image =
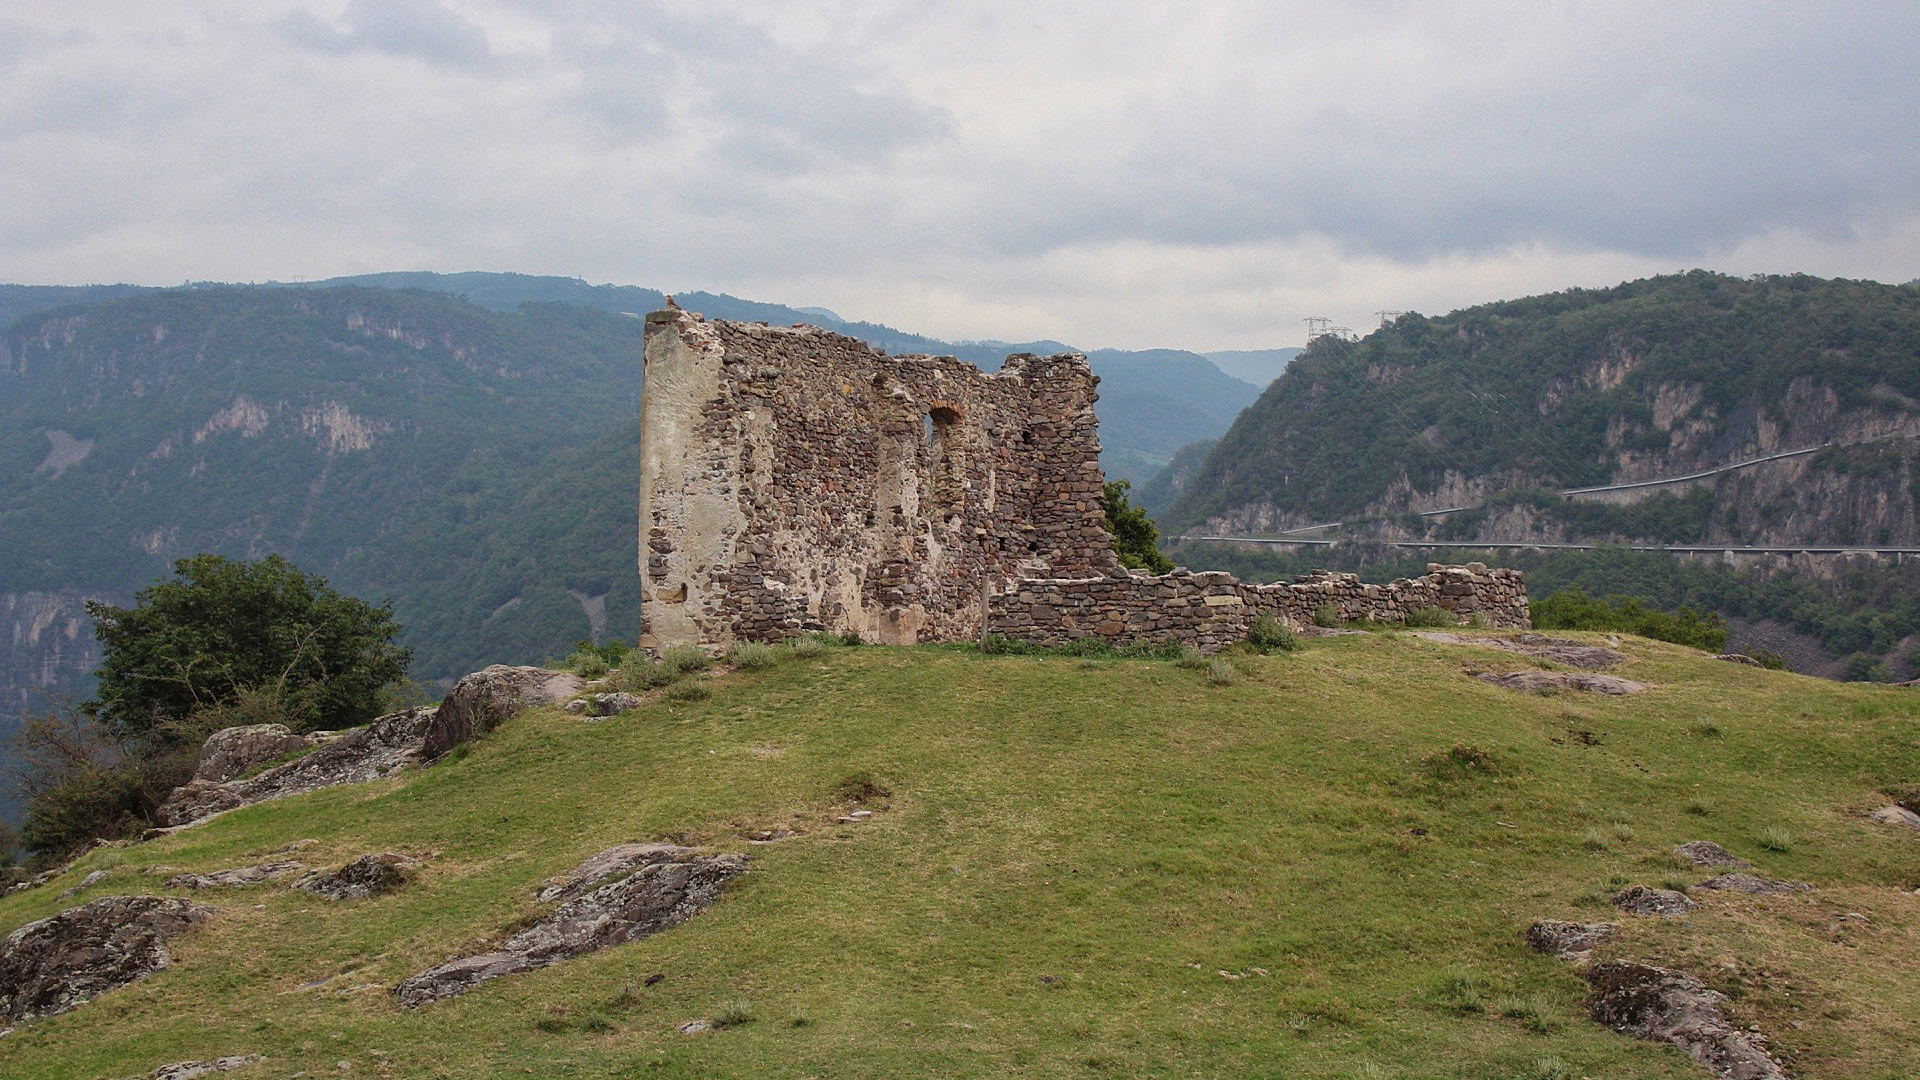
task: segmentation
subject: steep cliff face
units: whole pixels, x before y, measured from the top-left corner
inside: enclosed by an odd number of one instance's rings
[[[1212,531],[1273,531],[1337,520],[1364,521],[1367,535],[1515,541],[1589,539],[1714,543],[1907,545],[1920,543],[1915,493],[1920,473],[1920,289],[1805,278],[1739,280],[1695,272],[1597,291],[1578,291],[1470,309],[1437,319],[1407,316],[1358,343],[1323,337],[1238,420],[1168,515],[1175,525]],[[1560,498],[1553,491],[1678,477],[1791,451],[1828,448],[1687,482]],[[1455,507],[1471,513],[1420,516]]]

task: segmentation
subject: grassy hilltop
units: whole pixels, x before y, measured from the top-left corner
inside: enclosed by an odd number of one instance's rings
[[[1165,661],[981,656],[957,649],[838,648],[712,679],[713,694],[591,723],[555,710],[524,713],[449,762],[396,778],[260,805],[143,845],[96,850],[55,883],[0,900],[0,933],[100,894],[166,891],[148,866],[201,870],[241,865],[307,838],[300,860],[321,867],[383,849],[429,857],[416,880],[393,895],[336,904],[274,884],[198,896],[223,914],[173,944],[174,968],[0,1039],[0,1073],[13,1078],[122,1077],[184,1059],[263,1052],[270,1060],[230,1076],[901,1077],[1700,1077],[1708,1074],[1671,1047],[1616,1036],[1585,1018],[1584,983],[1567,963],[1527,951],[1520,934],[1535,918],[1620,919],[1624,932],[1601,952],[1680,967],[1734,997],[1735,1020],[1764,1028],[1799,1077],[1905,1077],[1920,1031],[1920,835],[1865,820],[1893,789],[1920,785],[1920,700],[1908,689],[1844,685],[1713,661],[1678,647],[1626,638],[1620,673],[1654,687],[1637,697],[1525,696],[1472,679],[1466,670],[1525,668],[1526,657],[1386,633],[1316,640],[1292,655],[1240,657],[1230,686]],[[756,858],[712,909],[664,935],[524,974],[409,1014],[387,992],[405,977],[527,924],[535,884],[618,842],[669,837]],[[1768,875],[1813,882],[1812,894],[1758,898],[1694,891],[1702,908],[1686,921],[1619,917],[1607,899],[1627,883],[1699,882],[1669,851],[1692,838],[1719,841]],[[866,770],[891,792],[871,821],[837,826],[843,779]],[[691,1036],[677,1026],[719,1014],[742,1023]],[[58,894],[103,867],[111,876],[66,902]],[[803,835],[752,846],[743,834],[776,827]]]

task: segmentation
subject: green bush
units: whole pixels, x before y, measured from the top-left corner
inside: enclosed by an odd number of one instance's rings
[[[661,658],[664,665],[676,672],[685,673],[704,671],[710,667],[712,662],[708,655],[694,645],[671,645],[662,651]]]
[[[1530,613],[1536,629],[1606,631],[1628,633],[1688,646],[1715,653],[1723,652],[1729,635],[1724,621],[1717,612],[1704,613],[1690,606],[1684,606],[1672,614],[1651,608],[1639,597],[1617,596],[1604,600],[1592,598],[1582,589],[1574,588],[1556,592],[1530,604]]]
[[[1264,655],[1279,651],[1294,651],[1300,647],[1299,636],[1290,625],[1270,614],[1261,614],[1252,621],[1246,641]]]
[[[1313,621],[1316,627],[1329,629],[1340,627],[1340,621],[1337,610],[1332,604],[1321,604],[1316,608]]]
[[[736,642],[728,651],[728,661],[738,670],[759,670],[771,667],[777,662],[777,654],[773,648],[765,644],[754,642]]]
[[[788,646],[793,655],[797,658],[816,658],[825,652],[826,646],[818,636],[806,636],[792,640]]]
[[[1237,680],[1237,671],[1232,662],[1224,658],[1216,658],[1209,663],[1207,674],[1208,684],[1216,686],[1226,686],[1231,685]]]
[[[710,1023],[716,1031],[745,1025],[754,1019],[750,1003],[742,998],[736,998],[722,1005],[711,1018]]]
[[[1183,646],[1174,663],[1179,667],[1191,670],[1205,669],[1209,663],[1209,658],[1198,648],[1191,646]]]
[[[618,688],[630,691],[646,691],[669,685],[677,680],[681,673],[668,665],[652,659],[644,653],[637,650],[627,655],[612,675]]]
[[[711,697],[712,690],[702,682],[691,680],[684,680],[675,683],[667,690],[665,695],[669,700],[686,703],[701,701]]]
[[[577,650],[560,663],[560,668],[587,679],[594,679],[606,675],[610,669],[608,662],[597,650]]]
[[[1405,622],[1409,628],[1424,628],[1447,627],[1457,625],[1453,613],[1437,606],[1423,606],[1408,613]]]

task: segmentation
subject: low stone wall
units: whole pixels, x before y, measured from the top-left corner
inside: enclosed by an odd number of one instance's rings
[[[1426,576],[1383,584],[1364,584],[1357,575],[1317,571],[1287,583],[1245,584],[1229,573],[1176,571],[1158,576],[1120,570],[1099,577],[1018,579],[990,600],[988,632],[1050,646],[1096,637],[1118,644],[1181,642],[1211,653],[1244,639],[1254,619],[1268,613],[1299,629],[1313,624],[1321,607],[1330,607],[1340,622],[1401,622],[1417,608],[1442,608],[1464,622],[1479,614],[1493,627],[1531,629],[1525,580],[1522,572],[1473,563],[1462,566],[1430,564]]]

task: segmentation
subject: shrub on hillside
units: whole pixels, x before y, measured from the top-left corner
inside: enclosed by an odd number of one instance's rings
[[[1715,653],[1724,651],[1729,636],[1724,621],[1717,612],[1704,613],[1688,605],[1672,613],[1650,608],[1639,597],[1617,596],[1602,600],[1591,597],[1582,589],[1574,588],[1553,593],[1529,605],[1535,629],[1585,630],[1629,633],[1688,646]]]
[[[739,670],[758,670],[770,667],[777,661],[777,655],[773,648],[765,644],[754,642],[736,642],[729,650],[727,655],[729,663]]]
[[[1270,614],[1263,614],[1253,619],[1246,641],[1264,655],[1279,651],[1293,651],[1299,648],[1299,636],[1290,625]]]
[[[1425,606],[1409,611],[1405,621],[1406,626],[1413,628],[1425,628],[1448,627],[1456,625],[1456,620],[1452,612],[1437,606]]]
[[[661,654],[661,660],[664,665],[677,672],[688,673],[703,671],[711,666],[711,659],[696,646],[682,644],[667,647]]]

